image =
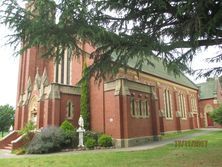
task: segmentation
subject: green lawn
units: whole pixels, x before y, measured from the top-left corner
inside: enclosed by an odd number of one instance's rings
[[[217,132],[211,132],[210,134],[200,137],[195,138],[200,139],[208,140],[208,148],[184,148],[175,148],[173,143],[166,146],[159,148],[145,151],[125,152],[116,152],[92,153],[88,152],[79,154],[68,154],[58,155],[44,156],[38,157],[40,156],[26,158],[4,159],[0,159],[0,166],[15,167],[65,167],[82,166],[86,167],[90,166],[95,167],[110,167],[114,166],[119,167],[134,167],[140,166],[145,167],[149,166],[156,167],[204,167],[220,167],[222,162],[221,158],[222,144],[222,131]]]
[[[161,138],[164,139],[170,139],[174,138],[183,137],[187,135],[193,134],[199,132],[203,131],[202,130],[194,129],[196,130],[192,130],[181,132],[178,133],[178,132],[171,133],[167,133],[163,135],[161,135]]]

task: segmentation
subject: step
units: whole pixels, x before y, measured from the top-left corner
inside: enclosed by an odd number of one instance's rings
[[[5,143],[4,149],[11,150],[12,150],[12,144],[11,143],[7,143],[6,145]]]
[[[12,147],[12,144],[10,143],[8,144],[5,145],[11,147]]]
[[[4,149],[8,150],[12,150],[12,147],[8,146],[5,146]]]

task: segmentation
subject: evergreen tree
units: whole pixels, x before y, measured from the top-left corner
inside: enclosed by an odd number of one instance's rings
[[[83,51],[80,46],[81,41],[85,41],[98,48],[93,52],[88,54],[93,58],[95,63],[90,68],[90,72],[95,74],[96,78],[105,76],[107,72],[111,73],[116,72],[119,67],[126,66],[130,58],[137,58],[136,68],[141,68],[143,63],[151,64],[150,59],[151,56],[162,58],[165,65],[175,72],[179,70],[188,70],[187,65],[193,58],[196,53],[201,47],[216,46],[221,46],[222,42],[222,1],[218,0],[184,0],[180,1],[170,0],[109,0],[105,1],[99,0],[26,0],[30,5],[25,8],[18,5],[17,0],[4,0],[1,15],[2,22],[15,32],[11,37],[10,44],[18,44],[22,39],[23,43],[22,51],[33,46],[44,46],[48,49],[43,56],[48,57],[55,56],[58,60],[62,57],[66,48],[70,48],[74,51],[76,56],[82,55]],[[222,72],[222,67],[211,69],[199,73],[208,76],[212,73],[219,74]],[[221,61],[222,54],[218,54],[210,61]],[[111,62],[115,61],[115,67]],[[112,57],[115,53],[115,58]]]
[[[216,109],[211,113],[210,112],[210,116],[213,120],[215,122],[221,125],[222,125],[222,106],[220,106],[220,107]]]
[[[83,78],[81,82],[81,100],[80,104],[81,106],[81,110],[80,114],[82,115],[84,122],[84,128],[87,130],[89,130],[90,126],[90,122],[89,105],[89,88],[88,83],[89,85],[89,78],[90,77],[86,76],[87,72],[87,68],[86,64],[84,64],[83,71]]]
[[[0,131],[2,132],[2,136],[3,138],[3,133],[6,132],[8,132],[11,125],[12,127],[14,123],[14,115],[15,111],[13,107],[9,105],[2,105],[4,106],[0,106]]]

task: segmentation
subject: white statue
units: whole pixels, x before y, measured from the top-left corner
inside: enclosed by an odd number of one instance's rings
[[[11,125],[9,129],[9,132],[12,132],[13,130],[13,126]]]
[[[79,126],[82,130],[84,127],[84,121],[82,117],[82,115],[80,115],[80,117],[78,121]]]
[[[80,115],[80,117],[78,121],[79,127],[77,130],[77,131],[79,134],[79,143],[78,147],[84,147],[83,142],[84,135],[82,134],[85,132],[84,125],[84,121],[82,117],[82,115]]]

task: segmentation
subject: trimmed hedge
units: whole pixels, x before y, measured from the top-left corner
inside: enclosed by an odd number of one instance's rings
[[[85,143],[85,146],[89,149],[94,149],[94,148],[97,144],[96,140],[92,138],[88,138]]]
[[[112,144],[112,140],[111,136],[109,136],[104,134],[100,136],[98,140],[98,142],[99,146],[104,147],[110,147],[114,144]]]
[[[60,127],[63,131],[64,135],[64,140],[62,144],[62,146],[66,148],[71,147],[77,147],[78,145],[78,132],[77,134],[76,129],[69,121],[65,120],[61,125]]]
[[[65,131],[74,131],[75,129],[73,125],[72,126],[72,122],[71,124],[68,120],[67,120],[63,121],[64,122],[60,125],[60,129],[61,128]]]
[[[98,139],[100,135],[99,133],[91,131],[86,131],[84,134],[84,142],[86,142],[88,138],[93,138],[96,142],[97,145],[98,143]]]

